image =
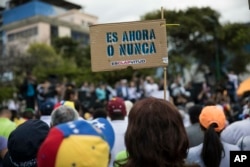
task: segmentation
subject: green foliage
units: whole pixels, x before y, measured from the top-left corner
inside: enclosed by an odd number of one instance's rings
[[[244,46],[250,43],[250,29],[245,24],[233,23],[229,23],[225,25],[221,25],[219,21],[220,14],[214,10],[208,7],[202,8],[193,7],[186,10],[173,11],[167,10],[164,11],[164,18],[166,19],[166,23],[179,23],[180,27],[166,27],[168,40],[169,54],[170,62],[168,66],[172,74],[177,73],[176,69],[177,65],[179,68],[188,67],[195,62],[209,66],[212,73],[216,73],[215,69],[216,57],[221,68],[232,69],[238,73],[245,72],[247,66],[250,61],[249,53],[244,50]],[[141,17],[142,20],[161,19],[161,11],[157,10],[148,13]]]
[[[31,44],[27,51],[28,55],[25,60],[30,59],[30,68],[29,70],[33,72],[36,77],[37,75],[38,81],[44,79],[55,70],[59,68],[64,60],[57,54],[56,53],[53,47],[47,45],[42,43],[33,43],[35,44]]]
[[[130,79],[132,78],[132,74],[136,72],[138,72],[142,74],[143,75],[148,75],[153,73],[154,69],[135,70],[131,69],[113,71],[103,72],[92,72],[91,69],[91,57],[90,46],[83,47],[81,46],[70,38],[65,37],[63,38],[58,38],[54,40],[54,46],[56,51],[57,49],[57,53],[62,55],[63,58],[67,61],[71,61],[71,65],[75,64],[75,71],[74,69],[75,75],[72,73],[70,76],[65,73],[66,76],[71,77],[71,79],[79,85],[83,82],[85,81],[94,82],[92,83],[106,82],[110,84],[114,84],[117,81],[123,78]],[[69,54],[67,49],[64,50],[64,53],[61,53],[60,51],[62,47],[69,48],[71,48]],[[72,69],[72,67],[67,67],[67,69]],[[64,74],[59,72],[59,75]],[[55,69],[52,70],[55,71]],[[69,56],[64,56],[67,55]]]
[[[28,51],[29,55],[35,58],[36,61],[32,63],[34,67],[32,68],[33,74],[37,77],[38,81],[40,81],[48,78],[48,76],[52,75],[56,76],[61,80],[62,80],[66,77],[67,79],[72,80],[76,77],[79,76],[80,71],[77,66],[73,58],[74,57],[64,57],[57,54],[54,48],[45,44],[33,44],[29,47]]]
[[[180,73],[183,68],[189,68],[193,63],[197,63],[208,65],[212,73],[216,74],[215,58],[218,58],[218,62],[222,67],[233,69],[239,73],[244,72],[246,65],[249,61],[248,53],[243,50],[243,46],[249,43],[249,29],[243,24],[232,24],[222,25],[219,21],[220,14],[216,11],[208,7],[201,8],[193,7],[185,10],[174,11],[166,10],[164,12],[164,16],[166,20],[166,23],[179,23],[180,27],[166,27],[168,40],[168,52],[170,62],[168,66],[168,72],[172,75],[176,75]],[[97,83],[101,81],[112,83],[116,82],[122,78],[131,79],[134,73],[139,73],[143,76],[154,74],[155,69],[150,69],[136,70],[130,69],[107,72],[101,72],[95,73],[91,71],[91,57],[90,46],[82,47],[79,43],[68,37],[64,37],[62,38],[54,38],[53,43],[54,51],[45,47],[46,52],[39,52],[38,57],[45,54],[50,55],[53,51],[52,58],[53,60],[42,59],[44,65],[38,65],[37,63],[35,70],[38,76],[43,77],[54,72],[61,77],[65,76],[79,84],[84,81],[95,82]],[[161,11],[157,10],[145,14],[140,20],[161,19]],[[34,50],[31,55],[37,55]],[[236,55],[240,57],[240,59],[236,59]]]
[[[189,68],[193,63],[197,63],[208,65],[212,73],[216,74],[215,61],[217,55],[220,65],[228,69],[232,69],[238,73],[244,72],[246,66],[250,61],[249,53],[244,50],[244,46],[250,43],[250,29],[245,24],[235,23],[230,23],[223,25],[219,22],[220,14],[216,11],[208,7],[201,8],[193,7],[185,10],[164,10],[164,17],[167,23],[180,23],[179,27],[169,26],[166,27],[168,43],[168,48],[169,61],[168,68],[169,76],[178,75],[183,68]],[[74,81],[79,85],[84,81],[95,82],[93,83],[106,82],[112,84],[123,78],[130,80],[136,72],[139,76],[154,75],[156,68],[136,70],[130,69],[105,72],[91,72],[91,57],[90,46],[83,46],[69,37],[63,37],[61,38],[56,38],[52,40],[52,46],[39,43],[35,43],[30,46],[26,53],[21,56],[16,57],[10,61],[13,67],[9,68],[14,71],[16,77],[14,81],[18,82],[22,81],[23,72],[28,70],[32,71],[39,81],[45,79],[50,75],[55,75],[62,79],[66,78],[69,80]],[[141,20],[161,19],[161,11],[157,10],[147,13],[141,17]]]
[[[52,41],[52,45],[55,49],[57,54],[59,54],[64,58],[68,59],[73,58],[77,55],[78,47],[79,46],[78,42],[68,37],[62,37],[60,38],[54,38]]]
[[[35,44],[31,44],[27,51],[28,52],[28,56],[27,55],[26,59],[29,58],[31,61],[32,69],[41,66],[45,68],[53,68],[57,63],[57,61],[60,61],[60,58],[56,53],[53,47],[47,45],[42,43],[33,43]]]
[[[0,103],[7,99],[13,98],[13,95],[16,90],[14,87],[5,85],[6,86],[1,86],[0,89]]]
[[[238,23],[234,23],[236,24],[226,24],[223,28],[224,36],[222,36],[221,40],[225,48],[226,48],[228,52],[226,52],[225,56],[228,63],[228,67],[230,70],[234,70],[235,72],[240,73],[246,71],[246,66],[249,64],[250,60],[250,53],[245,50],[244,46],[248,45],[250,44],[250,40],[249,35],[250,37],[250,31],[249,26],[246,26],[246,24]]]
[[[241,48],[243,49],[243,47],[241,47],[250,43],[250,37],[249,39],[250,33],[249,26],[244,25],[246,24],[234,23],[236,24],[227,24],[223,27],[223,31],[225,32],[222,40],[224,41],[227,46],[230,50],[234,50],[236,47],[236,49]]]

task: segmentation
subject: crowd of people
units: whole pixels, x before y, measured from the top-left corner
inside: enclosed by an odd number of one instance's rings
[[[183,85],[182,79],[178,77],[170,83],[167,90],[169,95],[167,100],[155,95],[163,91],[163,80],[156,81],[152,75],[142,78],[122,79],[113,86],[103,83],[96,84],[85,82],[79,87],[74,84],[64,84],[47,80],[38,84],[32,73],[28,73],[20,89],[19,101],[11,100],[0,108],[0,167],[10,167],[14,166],[27,167],[52,167],[75,166],[102,167],[150,167],[154,166],[161,167],[193,167],[197,166],[206,167],[229,167],[230,159],[230,151],[250,150],[250,131],[248,127],[250,123],[250,96],[244,95],[240,97],[236,94],[238,84],[228,75],[223,82],[212,88],[206,81],[194,84],[190,83]]]

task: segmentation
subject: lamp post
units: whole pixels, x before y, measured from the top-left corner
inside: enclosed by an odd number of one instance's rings
[[[220,72],[220,65],[219,52],[219,48],[218,33],[218,22],[210,17],[208,16],[203,16],[203,19],[207,20],[214,25],[213,32],[214,32],[215,46],[215,55],[216,71],[216,77],[217,81],[219,81],[221,77]]]

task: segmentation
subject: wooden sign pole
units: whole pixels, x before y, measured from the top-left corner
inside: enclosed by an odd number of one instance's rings
[[[166,100],[166,96],[167,86],[167,63],[166,66],[164,68],[164,100]],[[162,6],[161,9],[161,19],[164,19],[164,11]]]
[[[165,66],[164,67],[164,100],[166,100],[166,96],[167,86],[167,69],[168,61],[168,57],[167,57],[163,58],[164,65],[165,64],[167,65]],[[161,19],[164,19],[164,11],[162,6],[161,9]],[[180,26],[180,24],[164,24],[166,25],[162,25],[165,26]]]

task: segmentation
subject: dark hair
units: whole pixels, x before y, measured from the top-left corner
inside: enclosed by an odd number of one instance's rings
[[[204,105],[205,106],[217,105],[216,104],[214,101],[214,100],[211,99],[207,101],[206,102]]]
[[[9,111],[7,106],[1,106],[0,104],[0,114],[4,113],[5,112],[10,112],[10,109]]]
[[[184,127],[182,118],[176,107],[168,101],[161,99],[154,98],[150,97],[151,98],[146,98],[136,102],[132,108],[129,114],[129,118],[127,130],[125,134],[125,143],[127,150],[128,154],[127,163],[123,166],[128,167],[140,167],[138,166],[149,167],[155,166],[160,167],[167,167],[176,166],[174,167],[184,166],[184,159],[186,158],[189,145],[188,144],[188,138]]]
[[[107,111],[103,108],[99,108],[95,110],[94,109],[93,115],[93,119],[100,118],[107,118]]]
[[[66,89],[65,92],[63,99],[68,101],[72,101],[71,97],[73,96],[71,95],[76,95],[76,90],[70,87]]]
[[[108,114],[111,120],[124,120],[125,118],[124,114],[122,113],[117,112],[117,113]]]
[[[75,100],[73,101],[74,103],[75,108],[78,112],[78,113],[82,112],[82,108],[81,103],[79,100]]]
[[[22,114],[22,117],[26,119],[33,119],[35,116],[35,112],[34,114],[35,111],[31,108],[26,108]]]
[[[212,123],[206,130],[203,126],[202,129],[205,130],[203,145],[201,156],[206,167],[219,167],[222,157],[226,155],[225,154],[223,146],[220,140],[220,132],[216,132],[215,129],[215,128],[219,126],[215,123]]]
[[[201,112],[202,108],[202,106],[200,105],[195,105],[191,107],[190,107],[188,111],[190,118],[191,123],[194,124],[195,123],[199,123],[199,116]]]

